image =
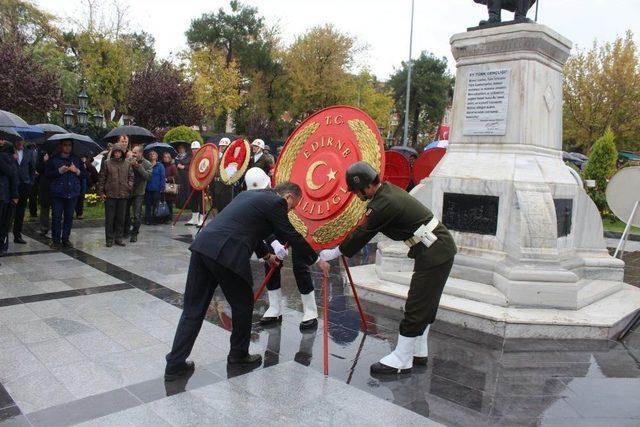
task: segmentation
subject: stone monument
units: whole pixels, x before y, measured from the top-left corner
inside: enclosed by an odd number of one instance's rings
[[[485,28],[454,35],[450,42],[457,67],[449,149],[432,174],[413,189],[411,194],[432,210],[452,232],[460,250],[441,302],[438,319],[496,335],[508,337],[607,338],[616,336],[640,308],[640,290],[623,283],[623,262],[610,256],[605,245],[600,214],[584,190],[579,176],[562,162],[562,68],[570,53],[571,42],[546,26],[532,23],[517,24]],[[352,268],[354,279],[361,288],[360,297],[401,308],[408,289],[412,261],[406,257],[407,249],[402,243],[380,241],[375,265]]]

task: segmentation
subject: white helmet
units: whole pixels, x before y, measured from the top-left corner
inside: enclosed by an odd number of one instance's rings
[[[200,141],[193,141],[191,144],[191,149],[200,149],[201,147],[200,143],[198,142]]]
[[[262,149],[266,148],[265,147],[265,144],[263,140],[261,139],[255,139],[251,144],[252,146],[256,146]]]
[[[245,175],[245,181],[247,190],[253,190],[269,188],[271,184],[271,181],[268,175],[261,168],[257,167],[253,167],[248,170]]]
[[[226,146],[230,145],[231,142],[229,138],[224,137],[222,138],[221,138],[219,142],[219,146]]]

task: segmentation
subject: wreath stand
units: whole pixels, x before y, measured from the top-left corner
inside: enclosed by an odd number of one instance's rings
[[[329,345],[328,338],[328,321],[329,317],[328,308],[328,276],[323,273],[322,286],[323,314],[323,371],[325,376],[328,376],[329,368],[328,349]],[[342,262],[347,274],[348,280],[360,315],[363,331],[367,333],[367,324],[364,313],[359,300],[355,285],[345,256],[341,256]],[[254,296],[254,303],[262,296],[267,284],[277,269],[282,268],[282,262],[277,265],[272,265]]]

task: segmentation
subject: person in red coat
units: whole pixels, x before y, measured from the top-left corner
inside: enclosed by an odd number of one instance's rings
[[[164,166],[165,170],[165,179],[167,184],[176,184],[178,180],[178,170],[176,166],[174,161],[169,152],[165,152],[162,157],[162,162]],[[172,222],[173,216],[173,207],[176,202],[177,198],[177,194],[167,192],[167,185],[165,188],[164,199],[168,206],[170,215],[162,221],[166,224]]]

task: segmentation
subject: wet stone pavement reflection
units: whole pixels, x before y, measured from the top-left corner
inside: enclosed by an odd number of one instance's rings
[[[640,426],[640,329],[636,328],[622,341],[548,340],[503,340],[436,321],[429,336],[429,363],[408,375],[381,380],[371,377],[368,367],[394,348],[401,312],[363,301],[368,331],[363,333],[353,298],[337,264],[333,266],[328,288],[330,380],[322,379],[323,327],[309,333],[300,333],[301,303],[288,262],[283,269],[284,318],[281,326],[262,328],[257,322],[268,306],[264,296],[255,307],[251,351],[263,354],[264,364],[253,371],[229,370],[225,362],[231,320],[229,307],[218,289],[192,356],[197,369],[189,379],[166,384],[162,378],[165,354],[169,350],[180,312],[192,230],[180,224],[175,227],[144,227],[139,243],[120,249],[104,248],[103,228],[77,228],[71,236],[75,249],[52,252],[33,233],[23,252],[0,259],[0,425],[227,425],[232,424],[295,425],[430,425],[575,425]],[[640,275],[640,255],[628,253],[627,280],[635,286]],[[352,265],[375,262],[375,244],[351,260]],[[263,264],[253,262],[255,289],[264,277]],[[321,275],[314,273],[317,299],[322,317]]]

